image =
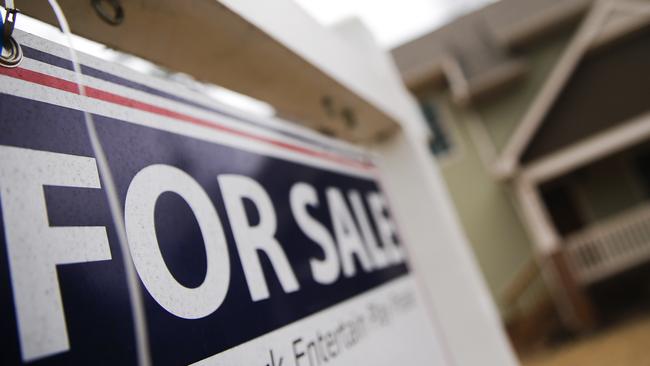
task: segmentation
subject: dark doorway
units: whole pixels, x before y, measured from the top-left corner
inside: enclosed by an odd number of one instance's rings
[[[637,155],[635,159],[635,165],[638,175],[640,182],[642,185],[647,198],[650,198],[650,151],[646,150]]]
[[[585,223],[576,204],[568,186],[560,182],[551,182],[540,187],[541,195],[557,231],[563,237],[584,227]]]

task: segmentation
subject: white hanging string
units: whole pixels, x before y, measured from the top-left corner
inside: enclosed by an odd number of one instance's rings
[[[131,310],[133,317],[138,365],[143,366],[150,366],[151,362],[147,329],[146,324],[146,315],[140,286],[133,263],[128,244],[122,210],[118,194],[110,168],[95,127],[95,123],[91,114],[83,109],[85,124],[96,160],[102,183],[105,190],[110,211],[117,235],[126,275]],[[85,87],[82,81],[82,74],[73,42],[73,38],[65,15],[56,0],[48,0],[62,31],[66,36],[77,84],[79,88],[79,93],[82,97],[86,97]]]

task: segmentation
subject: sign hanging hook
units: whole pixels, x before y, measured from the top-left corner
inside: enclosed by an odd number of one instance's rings
[[[15,21],[16,16],[19,11],[15,8],[13,0],[5,0],[5,5],[6,13],[5,18],[3,24],[3,44],[7,44],[12,34],[14,29]]]
[[[6,12],[4,20],[2,22],[2,38],[0,41],[0,47],[1,51],[0,58],[0,66],[7,67],[17,67],[23,57],[22,49],[12,36],[15,24],[17,14],[19,13],[19,10],[15,8],[13,0],[5,0],[5,10]]]

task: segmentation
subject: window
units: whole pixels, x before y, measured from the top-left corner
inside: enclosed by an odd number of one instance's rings
[[[451,141],[447,132],[442,125],[435,105],[429,101],[420,101],[420,106],[431,131],[432,135],[429,146],[434,155],[439,158],[449,156],[452,148]]]

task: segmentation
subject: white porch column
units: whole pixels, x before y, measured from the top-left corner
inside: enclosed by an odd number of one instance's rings
[[[552,253],[558,249],[560,241],[560,237],[550,219],[549,215],[537,189],[537,183],[529,180],[524,177],[518,177],[515,181],[515,192],[521,208],[526,225],[532,237],[536,248],[536,252],[543,255],[547,255]]]
[[[543,279],[548,288],[559,315],[565,325],[575,330],[582,330],[587,329],[592,325],[593,315],[591,304],[568,269],[561,246],[562,239],[557,231],[541,198],[537,187],[541,182],[530,180],[524,175],[516,178],[514,184],[516,194],[526,226],[531,234],[536,251],[536,260],[540,268]]]

